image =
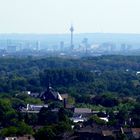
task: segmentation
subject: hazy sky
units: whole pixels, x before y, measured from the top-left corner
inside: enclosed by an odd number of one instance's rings
[[[69,33],[69,26],[73,23],[76,33],[86,32],[110,32],[115,33],[113,32],[122,33],[140,33],[140,0],[0,0],[0,33]]]

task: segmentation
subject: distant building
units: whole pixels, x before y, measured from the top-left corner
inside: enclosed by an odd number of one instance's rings
[[[35,50],[37,51],[40,50],[40,43],[41,42],[37,41],[34,49]]]
[[[86,55],[88,52],[89,45],[88,42],[88,38],[84,38],[82,42],[84,44],[85,50]]]
[[[124,52],[127,50],[127,45],[125,44],[121,44],[121,51]]]
[[[9,45],[11,46],[7,46],[7,52],[11,53],[15,53],[17,50],[17,46]]]
[[[63,52],[64,50],[64,42],[62,40],[60,43],[60,51]]]

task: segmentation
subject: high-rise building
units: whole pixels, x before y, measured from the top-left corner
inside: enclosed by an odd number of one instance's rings
[[[36,45],[35,49],[36,51],[40,50],[40,41],[36,41]]]
[[[124,43],[122,44],[121,45],[121,51],[124,52],[126,51],[126,46],[128,46]]]
[[[60,51],[63,52],[64,50],[64,41],[61,41],[60,44]]]
[[[88,38],[84,38],[82,42],[84,44],[85,50],[86,55],[88,52],[88,46],[89,46],[88,42]]]
[[[8,46],[7,47],[7,52],[11,53],[15,53],[17,50],[17,46],[10,45]]]

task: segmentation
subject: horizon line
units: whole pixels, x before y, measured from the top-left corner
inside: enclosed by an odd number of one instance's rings
[[[20,35],[24,34],[25,35],[67,35],[71,33],[46,33],[42,32],[41,34],[41,32],[39,33],[33,32],[35,33],[31,32],[27,33],[29,32],[4,32],[6,33],[2,32],[4,33],[0,33],[0,35],[7,35],[11,34]],[[76,32],[74,33],[75,35],[82,34],[123,34],[136,35],[140,35],[140,33],[136,33],[130,32],[131,33],[127,32],[129,33],[125,32]]]

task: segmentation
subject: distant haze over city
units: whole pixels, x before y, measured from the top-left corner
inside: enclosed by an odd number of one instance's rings
[[[101,43],[106,42],[123,43],[140,43],[140,34],[132,34],[114,33],[77,33],[75,34],[74,32],[74,42],[79,42],[83,40],[81,39],[87,38],[92,43]],[[61,41],[65,41],[63,42],[69,43],[70,41],[70,30],[68,33],[64,34],[28,34],[30,33],[26,34],[19,33],[11,34],[0,34],[0,40],[9,40],[7,39],[16,40],[34,40],[45,41],[53,43],[59,43]]]

